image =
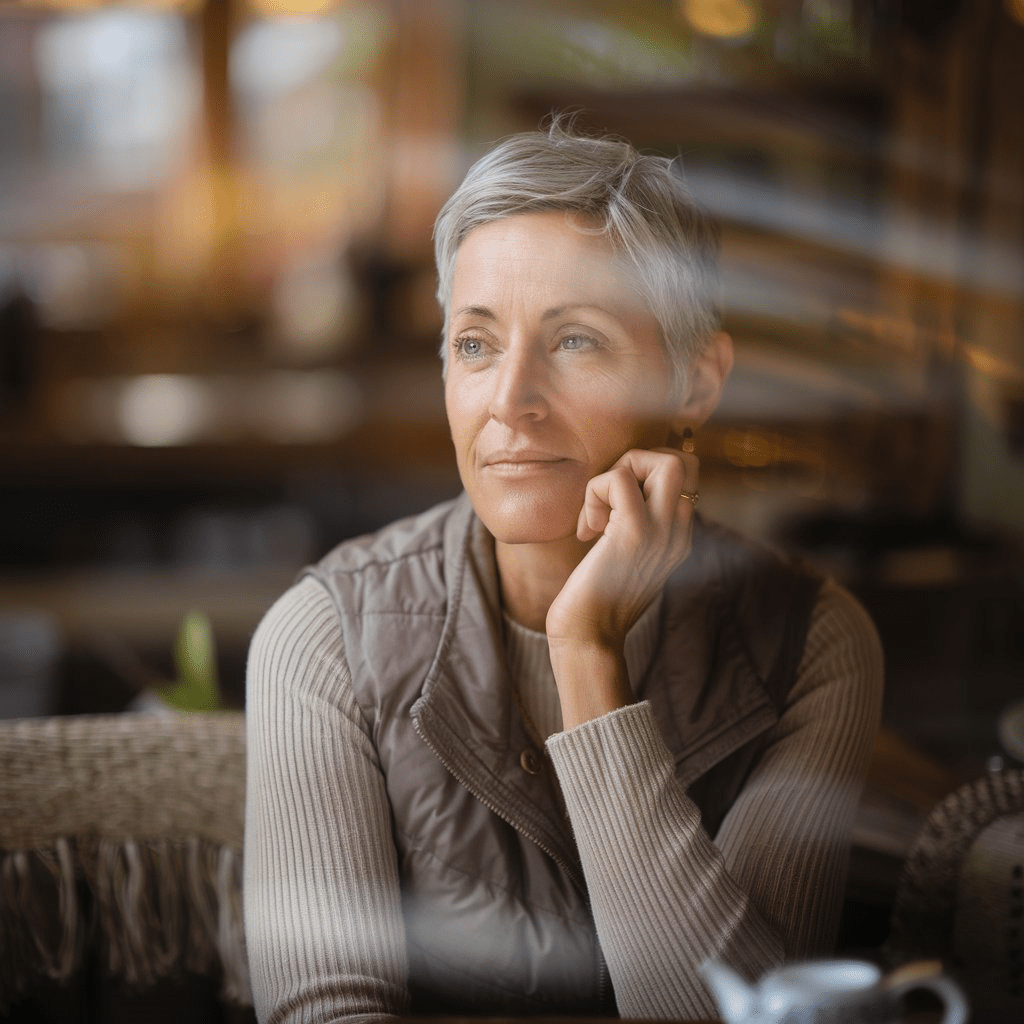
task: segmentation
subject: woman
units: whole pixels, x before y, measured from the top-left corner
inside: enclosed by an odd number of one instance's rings
[[[580,137],[556,124],[549,132],[514,136],[479,161],[441,212],[436,229],[447,412],[465,494],[451,503],[336,548],[273,607],[254,636],[249,665],[246,925],[256,1007],[262,1020],[324,1020],[425,1011],[700,1018],[715,1012],[697,969],[712,954],[753,975],[786,958],[826,953],[835,939],[852,820],[880,711],[881,657],[873,627],[842,588],[696,517],[698,464],[688,437],[713,412],[732,364],[731,342],[715,325],[715,240],[671,164],[614,139]]]

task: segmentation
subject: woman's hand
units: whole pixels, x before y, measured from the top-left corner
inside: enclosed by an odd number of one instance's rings
[[[570,576],[547,613],[546,630],[566,728],[632,702],[632,694],[625,668],[624,647],[626,634],[690,550],[694,504],[680,495],[697,491],[698,463],[696,456],[669,447],[650,450],[630,449],[607,471],[589,481],[577,528],[579,540],[597,540]]]

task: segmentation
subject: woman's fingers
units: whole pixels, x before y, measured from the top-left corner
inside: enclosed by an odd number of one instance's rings
[[[697,458],[672,449],[634,450],[626,453],[610,469],[588,481],[576,535],[583,541],[597,541],[570,576],[549,611],[546,626],[550,641],[583,641],[605,646],[611,637],[616,650],[628,631],[672,571],[689,554],[693,514],[692,502],[680,497],[681,492],[697,490]]]
[[[637,528],[671,530],[680,523],[687,524],[687,532],[693,513],[693,502],[680,497],[682,492],[694,493],[697,489],[698,461],[694,455],[667,448],[650,450],[634,449],[624,454],[610,470],[594,478],[588,483],[584,504],[579,517],[577,534],[582,541],[589,541],[602,534],[607,528],[614,510],[623,519],[623,530],[632,522]]]
[[[581,540],[588,541],[604,533],[608,526],[613,510],[619,515],[625,529],[631,522],[638,525],[646,519],[645,498],[637,479],[628,466],[617,463],[612,469],[592,479],[588,484],[578,526],[578,535]]]
[[[655,450],[656,454],[665,456],[648,479],[651,485],[648,503],[656,515],[672,518],[692,518],[693,504],[679,497],[683,492],[694,493],[698,488],[699,462],[695,455],[665,448]]]

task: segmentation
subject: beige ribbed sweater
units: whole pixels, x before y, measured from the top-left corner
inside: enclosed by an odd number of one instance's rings
[[[815,607],[796,683],[761,761],[712,842],[701,826],[699,811],[674,779],[672,760],[645,701],[563,733],[544,636],[506,622],[506,650],[522,703],[553,761],[580,851],[600,939],[622,1017],[696,1018],[713,1015],[713,1006],[694,969],[730,935],[727,957],[755,976],[777,960],[829,952],[838,925],[850,832],[880,713],[882,657],[875,629],[858,603],[842,587],[826,583]],[[319,583],[306,577],[271,608],[255,634],[250,653],[247,706],[248,754],[245,865],[246,932],[255,1005],[261,1022],[362,1020],[407,1010],[404,943],[397,866],[384,779],[354,696],[331,600]],[[652,606],[630,634],[626,655],[633,679],[649,663],[657,642],[657,611]]]

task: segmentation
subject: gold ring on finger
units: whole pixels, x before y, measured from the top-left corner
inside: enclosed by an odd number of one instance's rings
[[[699,500],[699,492],[695,491],[694,492],[682,491],[680,493],[680,498],[688,500],[694,506],[696,506]]]

